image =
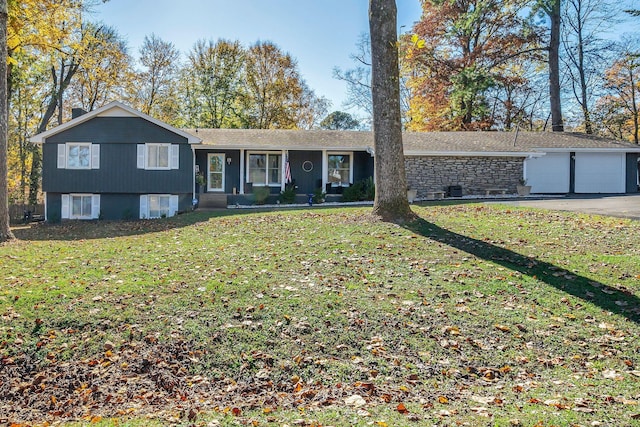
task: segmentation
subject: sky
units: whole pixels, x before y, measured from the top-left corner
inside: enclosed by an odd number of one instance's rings
[[[333,103],[329,111],[342,110],[346,95],[346,84],[332,77],[334,67],[346,69],[356,66],[350,55],[357,52],[356,45],[362,34],[368,33],[368,0],[110,0],[94,8],[93,19],[115,28],[128,42],[130,54],[136,59],[145,36],[155,34],[163,40],[173,43],[184,55],[191,50],[196,41],[202,39],[215,41],[219,39],[237,40],[246,47],[258,41],[271,41],[297,60],[299,71],[309,87],[315,91],[316,95],[325,97]],[[399,32],[406,32],[421,18],[420,0],[396,0]]]

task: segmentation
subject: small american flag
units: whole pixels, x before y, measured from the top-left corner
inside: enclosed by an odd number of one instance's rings
[[[291,172],[289,160],[287,155],[285,166],[285,184],[288,184],[292,182]]]

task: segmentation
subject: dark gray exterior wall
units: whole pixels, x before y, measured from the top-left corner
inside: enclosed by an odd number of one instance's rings
[[[322,169],[323,157],[321,151],[289,151],[289,159],[292,178],[297,186],[296,194],[311,194],[318,188],[322,188]],[[306,171],[302,168],[305,162],[311,162],[306,164],[307,170],[310,165],[312,167],[310,171]]]
[[[129,193],[146,194],[155,193],[168,194],[191,193],[193,189],[192,149],[185,138],[141,118],[117,117],[96,117],[84,123],[48,138],[43,146],[43,191],[57,193]],[[100,145],[100,169],[74,170],[57,168],[57,152],[58,144],[63,144],[69,142],[88,142]],[[137,169],[137,143],[167,143],[180,144],[179,169],[171,170],[151,170]]]
[[[638,193],[639,191],[638,175],[640,166],[638,162],[640,155],[636,153],[627,153],[626,158],[626,193]]]
[[[354,183],[374,176],[374,158],[370,154],[366,152],[356,151],[354,154],[354,168],[353,175]]]
[[[224,192],[232,195],[234,186],[236,188],[236,192],[239,192],[240,172],[240,150],[196,150],[196,164],[199,168],[200,171],[207,180],[208,162],[208,153],[225,153],[225,159],[230,158],[232,162],[229,164],[225,162],[225,187]],[[205,182],[203,192],[206,192],[207,185]]]
[[[109,220],[121,220],[138,219],[140,216],[140,196],[136,194],[119,194],[107,193],[100,195],[100,219]],[[59,222],[61,218],[61,209],[62,205],[61,198],[62,193],[47,193],[46,201],[47,219],[52,222]],[[179,212],[185,212],[192,209],[192,194],[179,194]]]

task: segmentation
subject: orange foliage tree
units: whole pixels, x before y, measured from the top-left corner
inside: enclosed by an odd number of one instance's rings
[[[407,129],[417,131],[446,130],[474,130],[490,128],[494,122],[486,91],[509,78],[505,73],[505,64],[514,59],[535,51],[538,37],[521,16],[525,3],[517,0],[498,1],[490,0],[481,2],[470,0],[425,0],[423,4],[423,12],[421,20],[415,24],[412,35],[404,37],[402,44],[404,68],[409,71],[408,86],[413,90]]]

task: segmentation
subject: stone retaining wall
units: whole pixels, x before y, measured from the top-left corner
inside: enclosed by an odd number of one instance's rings
[[[418,190],[417,197],[427,197],[427,192],[440,191],[446,191],[450,185],[461,185],[463,195],[484,194],[483,188],[502,188],[507,190],[507,194],[516,193],[516,186],[523,175],[523,167],[524,157],[467,157],[445,156],[406,156],[405,163],[407,181],[410,188]]]

